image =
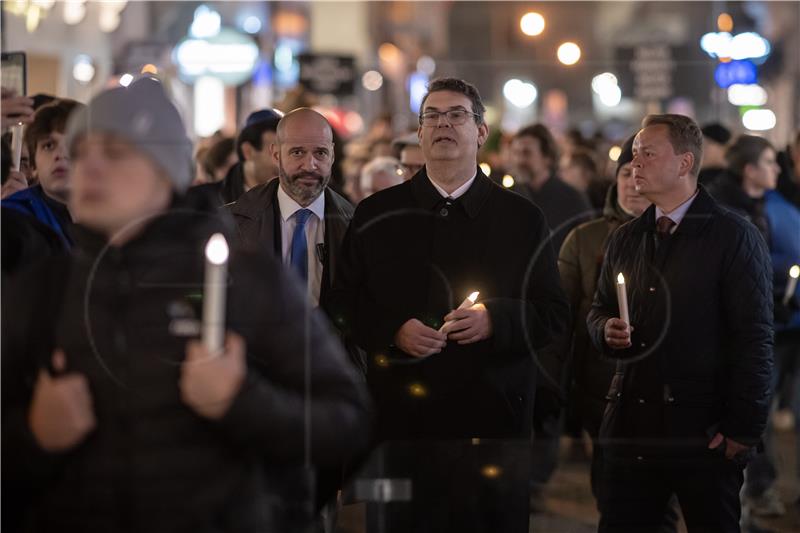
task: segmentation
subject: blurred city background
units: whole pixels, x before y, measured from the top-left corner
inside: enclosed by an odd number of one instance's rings
[[[378,156],[399,155],[398,147],[415,142],[402,137],[416,130],[420,103],[429,80],[447,75],[462,78],[477,86],[487,106],[486,117],[492,132],[478,159],[482,169],[505,187],[514,187],[514,177],[506,173],[508,144],[514,133],[533,122],[546,125],[559,141],[564,154],[584,146],[596,160],[592,172],[609,187],[624,140],[636,131],[647,113],[672,112],[693,116],[699,124],[722,123],[734,135],[745,133],[766,137],[779,151],[792,143],[800,124],[800,2],[716,1],[680,2],[355,2],[321,1],[312,2],[15,0],[2,2],[2,50],[26,53],[28,95],[49,94],[85,102],[104,88],[128,85],[141,75],[159,78],[177,104],[196,146],[198,183],[221,180],[237,161],[233,141],[251,113],[267,107],[286,111],[309,105],[324,114],[337,133],[337,163],[333,182],[355,203],[367,194],[358,178],[364,165]],[[563,440],[562,461],[544,497],[544,511],[534,514],[532,531],[594,532],[598,516],[589,486],[588,459],[590,444],[579,433]],[[772,422],[777,429],[777,486],[788,509],[765,519],[760,525],[778,531],[800,531],[794,421],[786,399]],[[346,506],[338,518],[340,531],[359,531],[363,509]],[[206,160],[198,154],[228,143]],[[418,168],[403,162],[407,179]]]
[[[144,72],[165,80],[197,139],[219,131],[232,136],[249,112],[267,106],[288,109],[307,103],[322,108],[344,139],[366,135],[376,123],[397,133],[416,126],[416,113],[428,79],[451,74],[474,82],[489,105],[488,120],[496,131],[513,132],[525,123],[543,122],[561,137],[574,128],[587,138],[623,139],[648,111],[688,113],[701,123],[722,122],[735,131],[761,132],[777,145],[787,142],[800,121],[800,34],[800,3],[791,2],[194,2],[3,0],[2,50],[27,52],[29,94],[48,93],[84,101],[104,87],[127,83]]]

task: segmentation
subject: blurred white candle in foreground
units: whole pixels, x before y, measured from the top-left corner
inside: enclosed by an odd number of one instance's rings
[[[617,277],[617,294],[620,319],[624,321],[626,324],[630,325],[630,322],[626,290],[625,279],[622,273],[619,273]]]
[[[470,294],[459,306],[457,309],[459,310],[468,308],[475,304],[478,298],[480,293],[479,291],[475,291]],[[455,321],[451,320],[446,322],[439,330],[440,332],[447,326]]]
[[[800,276],[800,266],[794,264],[789,271],[789,276],[785,292],[783,299],[783,305],[788,305],[797,287],[798,279]]]
[[[226,240],[222,234],[216,232],[209,240],[205,249],[206,261],[203,300],[202,335],[202,340],[206,348],[210,353],[215,354],[222,351],[224,340],[225,314],[226,305],[227,265],[229,250]]]

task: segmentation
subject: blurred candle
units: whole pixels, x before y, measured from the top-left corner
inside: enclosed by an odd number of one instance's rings
[[[475,304],[479,296],[479,291],[475,291],[470,294],[459,306],[457,309],[459,310],[468,308]],[[456,321],[452,320],[447,322],[439,329],[440,333],[446,326]]]
[[[216,232],[209,240],[205,249],[206,258],[204,292],[203,297],[202,340],[207,350],[212,354],[216,354],[222,351],[224,339],[225,313],[226,304],[227,266],[229,250],[226,240],[222,234]]]
[[[20,167],[24,132],[24,124],[13,124],[10,128],[12,135],[11,145],[12,159],[11,158],[12,165],[12,169],[16,171],[20,171]]]
[[[796,289],[798,281],[798,277],[800,277],[800,266],[794,264],[789,271],[789,276],[785,292],[783,299],[783,305],[788,305]]]
[[[626,324],[630,325],[630,321],[628,308],[627,295],[625,281],[623,274],[619,272],[617,279],[617,294],[619,311],[620,317]]]

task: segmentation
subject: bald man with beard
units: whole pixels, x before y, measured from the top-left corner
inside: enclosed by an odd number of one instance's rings
[[[277,142],[271,146],[272,157],[278,168],[279,179],[256,187],[244,194],[230,209],[236,221],[239,236],[242,242],[255,248],[274,252],[288,268],[292,269],[307,287],[309,297],[315,306],[323,302],[332,283],[339,249],[354,210],[348,201],[328,187],[334,158],[333,134],[330,125],[322,115],[309,108],[299,108],[287,114],[277,125]]]
[[[271,147],[272,158],[278,169],[278,178],[249,190],[234,203],[228,206],[236,222],[240,243],[247,247],[274,253],[288,269],[295,273],[295,279],[306,286],[308,296],[312,304],[323,308],[334,279],[342,241],[353,214],[353,207],[347,200],[329,188],[334,157],[333,133],[329,123],[320,113],[308,108],[299,108],[282,117],[277,127],[277,140]],[[341,469],[325,469],[317,472],[315,503],[318,510],[333,498],[342,480]],[[353,363],[363,368],[363,357],[356,345],[343,341]],[[286,523],[295,526],[288,517]],[[302,478],[290,474],[286,477]]]

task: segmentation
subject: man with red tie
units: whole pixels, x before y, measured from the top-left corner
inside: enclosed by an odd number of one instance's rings
[[[773,362],[772,296],[770,258],[765,242],[753,224],[719,206],[697,181],[702,155],[702,133],[694,121],[682,115],[650,115],[634,139],[632,167],[637,191],[653,203],[640,217],[620,227],[610,239],[595,299],[586,322],[595,346],[607,356],[619,360],[600,432],[600,445],[604,447],[600,532],[657,531],[672,494],[677,496],[689,530],[739,532],[740,498],[744,464],[751,458],[765,428],[770,403]],[[620,272],[626,279],[630,324],[620,319],[615,283]]]

